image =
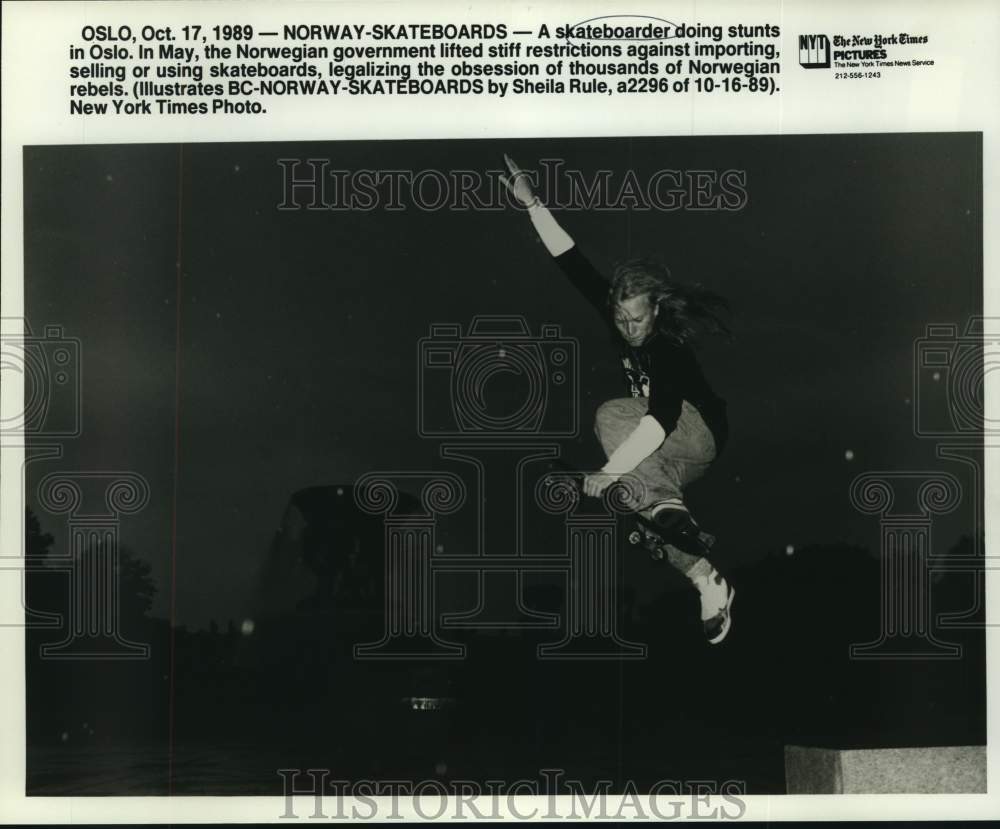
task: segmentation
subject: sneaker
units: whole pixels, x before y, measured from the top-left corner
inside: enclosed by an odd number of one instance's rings
[[[706,638],[710,644],[718,644],[726,637],[731,626],[731,608],[736,591],[714,567],[708,576],[695,582],[700,597],[701,617]]]

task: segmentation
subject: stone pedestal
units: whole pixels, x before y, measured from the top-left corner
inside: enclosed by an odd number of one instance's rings
[[[795,746],[785,746],[786,787],[788,794],[986,793],[986,746],[955,746],[883,749],[836,749]]]

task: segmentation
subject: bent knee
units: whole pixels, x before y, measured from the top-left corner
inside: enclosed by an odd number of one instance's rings
[[[617,398],[606,401],[599,406],[595,415],[595,424],[598,429],[615,424],[619,424],[624,421],[637,420],[646,413],[647,403],[644,399],[632,398]]]
[[[620,418],[620,414],[621,410],[617,400],[609,400],[602,403],[597,409],[595,415],[595,427],[599,429]]]

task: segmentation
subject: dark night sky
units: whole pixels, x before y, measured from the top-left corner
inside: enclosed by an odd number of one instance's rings
[[[934,446],[913,436],[913,344],[930,322],[964,323],[982,303],[981,138],[965,135],[918,135],[448,141],[42,147],[25,148],[25,313],[35,331],[55,323],[82,340],[84,437],[67,443],[63,460],[29,465],[29,504],[40,475],[58,469],[130,469],[150,480],[150,507],[123,523],[122,542],[151,563],[160,591],[153,612],[168,613],[172,515],[177,518],[177,619],[192,626],[240,615],[291,493],[305,486],[349,482],[368,470],[440,468],[436,443],[416,437],[416,344],[434,322],[469,322],[475,314],[523,314],[534,328],[551,321],[580,341],[583,425],[579,439],[566,441],[566,455],[579,465],[599,462],[589,423],[600,400],[623,394],[620,373],[604,327],[551,264],[525,216],[517,211],[277,211],[282,189],[278,158],[328,158],[337,169],[498,169],[506,150],[528,169],[538,158],[559,158],[585,173],[634,170],[641,181],[660,169],[746,170],[749,201],[741,212],[560,212],[558,218],[600,268],[629,255],[656,254],[683,280],[700,281],[729,297],[735,310],[736,343],[705,345],[701,360],[712,383],[729,402],[732,438],[726,454],[690,497],[703,524],[724,539],[729,561],[746,561],[768,548],[841,540],[878,547],[878,519],[854,512],[847,497],[849,482],[862,471],[946,469],[968,483],[963,467],[934,460]],[[972,526],[969,500],[934,527],[939,546],[947,546]],[[39,511],[43,527],[65,544],[65,518]],[[175,505],[175,434],[180,453]]]

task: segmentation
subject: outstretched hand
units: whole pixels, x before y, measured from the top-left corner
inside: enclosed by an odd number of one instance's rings
[[[512,195],[524,206],[528,207],[536,204],[538,200],[532,189],[528,174],[519,168],[512,158],[505,154],[504,159],[510,175],[509,179],[504,176],[500,176],[501,181]]]
[[[619,476],[609,473],[599,472],[585,476],[583,483],[583,488],[584,494],[594,497],[600,497],[607,488],[618,480]]]

